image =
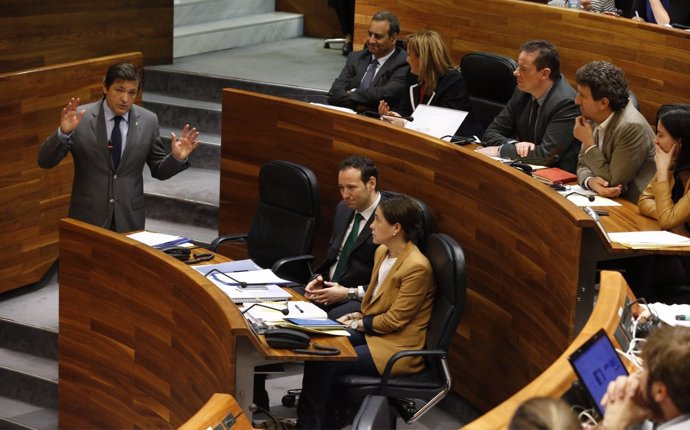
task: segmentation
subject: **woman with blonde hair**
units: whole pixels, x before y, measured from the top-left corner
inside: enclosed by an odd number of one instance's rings
[[[571,410],[570,406],[560,399],[544,397],[536,397],[524,402],[518,409],[513,416],[509,425],[509,430],[581,430],[581,425],[578,420],[576,414]]]
[[[470,112],[456,134],[463,136],[483,135],[483,130],[478,121],[474,120],[472,113],[472,107],[463,77],[452,59],[448,48],[439,33],[429,30],[415,32],[408,37],[406,42],[407,54],[407,61],[410,66],[410,74],[408,74],[408,94],[401,98],[401,103],[397,106],[389,106],[383,99],[379,105],[379,114],[388,115],[382,117],[396,125],[404,125],[405,121],[399,116],[409,116],[419,104],[424,104]]]

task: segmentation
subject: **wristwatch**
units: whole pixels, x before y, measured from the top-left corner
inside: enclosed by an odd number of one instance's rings
[[[357,298],[357,289],[355,288],[349,288],[346,298],[348,300],[356,300]]]
[[[356,320],[352,320],[352,322],[350,324],[350,328],[356,331],[359,326],[359,320],[355,319]]]

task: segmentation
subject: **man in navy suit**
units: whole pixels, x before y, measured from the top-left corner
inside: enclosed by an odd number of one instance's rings
[[[353,109],[358,112],[369,111],[377,111],[380,100],[384,100],[391,106],[396,106],[399,100],[404,94],[407,88],[406,77],[410,66],[406,63],[407,54],[405,50],[396,46],[397,38],[400,31],[400,24],[398,18],[389,12],[383,11],[375,14],[369,25],[367,46],[364,50],[353,52],[349,55],[345,66],[331,87],[328,100],[329,104]]]
[[[381,199],[381,195],[377,190],[377,169],[373,161],[361,156],[351,156],[341,163],[338,178],[338,186],[343,199],[337,206],[327,257],[315,271],[318,275],[307,285],[305,292],[306,297],[327,310],[330,318],[337,318],[348,313],[359,311],[360,301],[370,280],[376,246],[372,241],[370,226],[374,218],[374,212]]]
[[[72,98],[61,113],[59,127],[42,145],[38,155],[38,166],[48,169],[58,164],[71,152],[74,162],[74,175],[69,216],[88,223],[120,232],[144,229],[145,219],[142,169],[145,163],[149,166],[152,176],[160,180],[167,179],[189,167],[187,157],[199,145],[197,129],[185,125],[179,139],[171,132],[171,153],[166,153],[161,141],[157,115],[143,108],[133,104],[141,88],[141,75],[134,65],[127,63],[117,63],[109,68],[104,79],[102,100],[84,106],[79,110],[80,98]]]

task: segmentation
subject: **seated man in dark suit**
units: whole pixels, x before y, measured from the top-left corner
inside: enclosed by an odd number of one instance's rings
[[[397,105],[400,98],[406,90],[406,77],[409,70],[406,51],[396,46],[400,26],[398,18],[391,13],[383,11],[377,13],[373,16],[368,29],[368,40],[366,50],[353,52],[349,55],[345,66],[330,88],[328,100],[329,104],[353,109],[358,112],[369,111],[377,111],[380,100],[384,100],[391,106]]]
[[[555,46],[546,40],[534,40],[522,44],[518,59],[518,67],[514,73],[517,80],[517,88],[508,103],[487,128],[482,140],[488,146],[478,151],[489,156],[522,160],[529,163],[558,167],[575,174],[580,142],[573,137],[573,129],[578,112],[575,100],[576,92],[560,72],[560,59]]]
[[[315,271],[317,275],[306,287],[305,296],[328,311],[329,318],[338,318],[349,313],[359,311],[360,302],[369,283],[374,262],[374,254],[377,246],[372,242],[370,226],[374,218],[373,214],[381,199],[381,195],[377,190],[377,168],[372,160],[359,156],[352,156],[341,162],[338,178],[338,186],[343,199],[337,206],[327,257]]]

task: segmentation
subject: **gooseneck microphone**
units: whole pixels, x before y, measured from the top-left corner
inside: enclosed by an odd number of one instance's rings
[[[590,202],[594,202],[595,200],[595,196],[591,195],[585,195],[580,193],[576,191],[574,191],[565,195],[566,199],[567,198],[572,195],[579,195],[579,196],[587,198],[588,201]]]
[[[280,309],[269,306],[259,303],[255,303],[251,305],[246,309],[242,310],[241,313],[244,314],[249,311],[249,310],[255,306],[258,306],[277,311],[281,312],[284,316],[289,314],[289,309],[286,307],[282,309]]]
[[[600,220],[600,218],[596,211],[590,207],[583,207],[583,210],[588,214],[591,219],[593,219],[602,232],[604,236],[609,243],[611,243],[611,241],[606,230],[605,229]],[[589,196],[592,197],[594,196]]]
[[[368,117],[380,119],[383,116],[391,118],[398,118],[411,122],[415,119],[411,116],[400,116],[385,114],[381,114],[377,112],[373,111],[365,111],[360,114],[367,117]]]

